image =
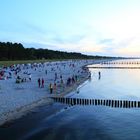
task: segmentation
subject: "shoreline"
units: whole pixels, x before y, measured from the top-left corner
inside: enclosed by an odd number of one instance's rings
[[[68,87],[66,87],[64,91],[62,92],[64,93],[60,92],[59,94],[53,94],[50,96],[44,97],[29,104],[27,104],[18,108],[15,109],[8,112],[3,113],[0,118],[0,126],[2,126],[8,123],[10,123],[10,122],[23,117],[29,113],[33,111],[32,110],[36,108],[37,107],[44,105],[48,105],[47,106],[52,104],[54,103],[53,99],[50,98],[53,97],[63,97],[69,94],[73,91],[77,89],[79,85],[80,85],[86,81],[87,79],[88,81],[89,75],[89,68],[88,71],[87,71],[85,76],[83,77],[78,81],[72,85]],[[82,66],[84,67],[88,66],[86,65]],[[82,70],[82,67],[81,68]]]

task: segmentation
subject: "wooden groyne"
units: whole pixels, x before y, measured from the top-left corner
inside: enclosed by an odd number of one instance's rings
[[[140,101],[135,101],[123,100],[119,100],[103,99],[89,99],[75,98],[55,97],[51,97],[55,102],[59,102],[64,104],[73,105],[81,105],[85,106],[86,105],[101,106],[106,106],[114,108],[140,108]]]
[[[120,67],[116,66],[118,67],[106,66],[101,67],[103,66],[88,66],[88,68],[101,69],[140,69],[140,67]]]
[[[127,62],[121,61],[123,62],[103,62],[99,64],[104,65],[111,65],[115,64],[119,65],[117,64],[124,65],[122,64],[129,65],[140,65],[140,64],[139,60],[137,63],[136,61],[134,62],[135,61],[129,62],[131,61]]]
[[[89,65],[88,68],[92,68],[99,69],[97,68],[106,69],[140,69],[140,62],[138,61],[137,63],[136,61],[128,62],[124,61],[118,62],[112,61],[114,62],[110,61],[106,61],[108,62],[104,62],[98,63],[101,65]],[[122,66],[118,66],[118,65],[122,65]],[[126,66],[123,66],[124,64]]]

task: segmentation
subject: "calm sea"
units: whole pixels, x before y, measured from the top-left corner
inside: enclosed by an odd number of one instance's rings
[[[0,140],[55,140],[140,140],[140,108],[114,108],[103,106],[80,106],[78,105],[70,107],[66,105],[59,103],[54,103],[53,105],[47,106],[43,106],[38,108],[28,115],[23,118],[19,119],[4,127],[0,127]],[[84,83],[78,87],[79,93],[75,91],[68,95],[73,98],[81,98],[92,99],[96,98],[99,99],[132,100],[140,101],[140,69],[96,69],[90,68],[91,74],[91,78]],[[122,67],[139,67],[140,64],[134,65],[136,64],[127,65],[129,64],[110,64],[108,65],[97,65],[103,67],[103,66]],[[140,60],[129,60],[129,62],[135,61],[136,62]],[[100,78],[99,76],[98,71],[102,72]]]

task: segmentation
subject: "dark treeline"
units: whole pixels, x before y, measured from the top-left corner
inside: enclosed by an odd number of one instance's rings
[[[21,43],[1,42],[0,43],[0,60],[26,60],[43,59],[85,59],[102,58],[107,58],[109,57],[99,56],[90,56],[79,53],[72,52],[68,53],[69,52],[56,51],[45,49],[26,48],[25,49]]]

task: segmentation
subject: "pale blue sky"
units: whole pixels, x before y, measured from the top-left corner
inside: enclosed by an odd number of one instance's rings
[[[34,47],[38,48],[41,47],[56,50],[72,51],[81,52],[86,54],[103,55],[128,56],[139,56],[140,52],[140,0],[0,0],[0,41],[6,41],[19,42],[23,43],[25,47]]]

